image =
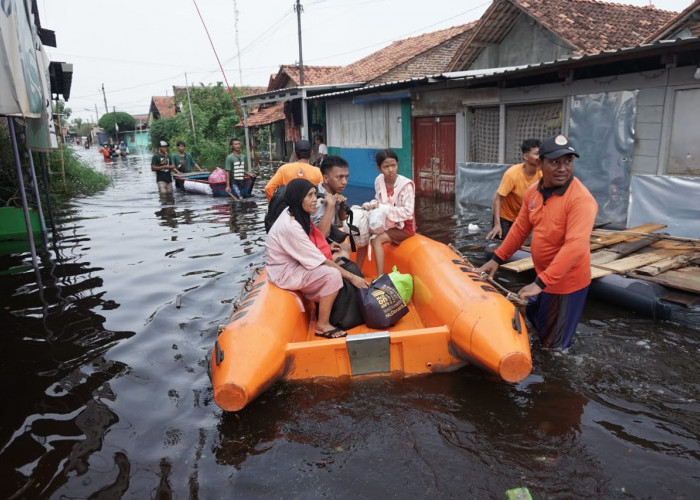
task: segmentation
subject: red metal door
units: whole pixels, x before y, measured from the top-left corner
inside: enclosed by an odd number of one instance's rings
[[[450,199],[454,196],[456,159],[455,150],[456,121],[454,116],[441,116],[437,117],[419,117],[414,119],[413,133],[414,177],[418,194]]]

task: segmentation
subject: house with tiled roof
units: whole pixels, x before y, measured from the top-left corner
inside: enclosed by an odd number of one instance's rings
[[[305,66],[303,71],[304,85],[301,85],[301,73],[298,65],[281,65],[277,73],[270,76],[268,87],[257,94],[252,94],[241,99],[247,114],[246,125],[254,131],[265,126],[271,127],[271,134],[274,139],[275,150],[270,155],[279,158],[289,158],[291,151],[291,144],[301,137],[301,128],[304,121],[304,114],[309,109],[302,110],[301,104],[303,96],[314,93],[316,88],[322,88],[324,92],[335,86],[327,87],[322,83],[327,80],[329,75],[339,68],[334,66]],[[242,121],[238,126],[244,126]]]
[[[359,179],[369,186],[375,169],[368,160],[377,148],[391,147],[400,151],[401,173],[414,179],[418,193],[451,198],[459,191],[457,184],[457,163],[484,163],[501,165],[519,162],[521,140],[531,137],[541,137],[570,128],[573,95],[605,92],[605,81],[588,80],[582,88],[563,87],[569,82],[595,76],[580,68],[579,73],[531,75],[526,79],[505,80],[494,77],[499,83],[470,83],[474,75],[483,76],[564,59],[576,59],[639,45],[678,15],[651,7],[638,7],[594,0],[494,0],[478,21],[470,26],[459,39],[454,39],[449,60],[437,71],[408,75],[391,80],[381,77],[360,88],[323,97],[327,112],[327,142],[330,152],[364,160],[366,177],[353,171],[352,183]],[[343,124],[360,122],[362,115],[377,121],[372,125],[366,118],[364,129],[358,133],[358,125],[350,130]],[[559,85],[558,94],[533,92],[550,83]],[[643,71],[644,63],[628,64],[624,71]],[[382,114],[375,110],[382,105],[389,111]],[[624,68],[613,65],[609,70],[619,72]],[[363,136],[369,138],[368,144],[362,149]],[[651,66],[657,68],[657,61],[650,61]],[[607,89],[616,86],[607,81]]]
[[[388,46],[336,71],[330,77],[334,83],[360,82],[366,85],[372,85],[443,72],[447,70],[457,48],[463,44],[475,23],[470,23],[393,42]]]
[[[389,46],[345,67],[305,67],[303,92],[299,86],[299,72],[297,66],[282,66],[279,72],[271,78],[267,94],[274,102],[261,106],[250,114],[248,121],[249,126],[260,126],[279,120],[284,120],[285,139],[289,144],[302,136],[303,114],[307,112],[309,128],[303,136],[308,137],[316,133],[326,134],[326,111],[324,101],[310,101],[306,108],[301,106],[301,92],[308,98],[331,89],[353,88],[416,77],[445,71],[454,54],[468,33],[473,23],[441,30],[393,42]],[[397,111],[393,109],[392,134],[401,133],[401,120],[396,120]],[[242,99],[245,103],[259,102],[264,96],[252,96],[250,100]],[[369,172],[366,179],[357,178],[356,182],[371,182]],[[381,138],[375,138],[376,145],[388,138],[386,134]],[[398,151],[398,155],[406,155],[411,145],[407,149]],[[287,89],[287,93],[280,93],[279,89]],[[356,123],[362,123],[355,118]]]
[[[506,1],[494,1],[479,20],[471,35],[458,50],[449,66],[448,71],[514,66],[552,60],[565,57],[596,53],[607,50],[636,46],[645,41],[649,35],[673,18],[677,14],[649,7],[638,7],[593,0],[510,0]]]
[[[174,99],[172,96],[152,96],[149,108],[149,124],[154,119],[174,117],[177,111]]]
[[[328,146],[334,154],[356,154],[360,142],[341,127],[353,115],[345,107],[374,121],[374,105],[398,97],[411,112],[399,116],[405,133],[395,143],[411,145],[410,168],[404,172],[413,178],[418,192],[489,206],[503,169],[522,160],[519,145],[527,138],[542,138],[561,133],[567,134],[579,150],[575,173],[597,199],[600,208],[598,222],[635,225],[651,221],[666,224],[673,235],[698,237],[700,209],[687,202],[700,198],[700,143],[696,137],[696,123],[700,108],[700,38],[695,35],[700,8],[698,0],[678,14],[649,7],[640,7],[589,0],[496,0],[477,23],[469,38],[474,46],[462,45],[452,61],[453,71],[373,85],[317,97],[325,101],[329,121]],[[608,208],[613,185],[624,201],[622,211]],[[375,127],[364,130],[367,138],[389,126],[379,118]],[[555,19],[544,7],[557,6]],[[626,25],[626,34],[614,33]],[[369,160],[372,148],[363,148]],[[335,119],[342,125],[333,129]]]
[[[655,41],[664,40],[673,40],[678,38],[691,37],[696,37],[700,36],[700,0],[696,0],[686,8],[686,9],[648,37],[646,42],[650,43]]]

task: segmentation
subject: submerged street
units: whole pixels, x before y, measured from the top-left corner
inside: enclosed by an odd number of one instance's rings
[[[534,498],[694,498],[700,490],[700,373],[696,370],[700,346],[699,331],[650,319],[589,299],[571,349],[566,353],[543,350],[533,341],[533,373],[514,386],[471,366],[454,373],[404,379],[386,377],[276,384],[241,412],[225,414],[213,401],[206,357],[252,269],[264,265],[264,180],[259,180],[256,197],[240,202],[181,192],[160,199],[148,154],[105,162],[95,150],[79,150],[85,161],[112,177],[112,185],[102,194],[75,200],[55,214],[58,240],[41,258],[44,289],[39,294],[29,254],[0,257],[3,332],[0,338],[2,409],[0,420],[0,490],[4,498],[84,498],[101,495],[145,498],[171,494],[177,497],[286,497],[375,498],[444,497],[504,498],[506,490],[526,486]],[[481,264],[492,213],[482,208],[418,198],[416,205],[418,231],[439,241],[453,244],[475,264]],[[515,290],[531,278],[502,271],[497,275],[503,285]]]

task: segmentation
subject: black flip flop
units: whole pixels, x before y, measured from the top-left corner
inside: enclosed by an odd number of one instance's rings
[[[339,328],[335,328],[324,332],[315,332],[315,336],[323,337],[329,339],[341,338],[347,336],[347,332]]]

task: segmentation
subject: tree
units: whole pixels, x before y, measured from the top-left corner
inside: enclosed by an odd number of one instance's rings
[[[207,86],[203,85],[189,87],[189,97],[186,89],[179,90],[175,96],[175,101],[181,111],[172,119],[177,121],[179,135],[171,136],[169,140],[184,140],[187,144],[189,149],[198,160],[199,164],[207,166],[222,165],[230,149],[228,145],[231,138],[235,136],[242,139],[244,132],[242,128],[234,126],[242,120],[238,114],[231,96],[221,81],[215,85]],[[235,96],[239,96],[243,93],[237,88],[232,89]],[[195,123],[193,134],[192,117]]]
[[[161,118],[153,121],[153,122],[149,128],[150,141],[153,148],[157,150],[158,144],[162,139],[172,144],[179,137],[183,135],[183,130],[177,118],[173,117],[171,118]]]
[[[67,119],[71,116],[72,112],[71,108],[65,107],[65,102],[62,98],[58,100],[53,102],[52,107],[52,113],[60,117],[60,128],[63,132],[67,130]]]
[[[94,126],[94,124],[88,123],[83,123],[78,129],[78,135],[82,136],[86,136],[90,134]]]
[[[130,114],[123,112],[114,112],[105,114],[98,120],[98,126],[102,128],[108,134],[117,139],[117,130],[115,127],[115,120],[119,131],[131,131],[135,129],[136,123],[135,119]]]

